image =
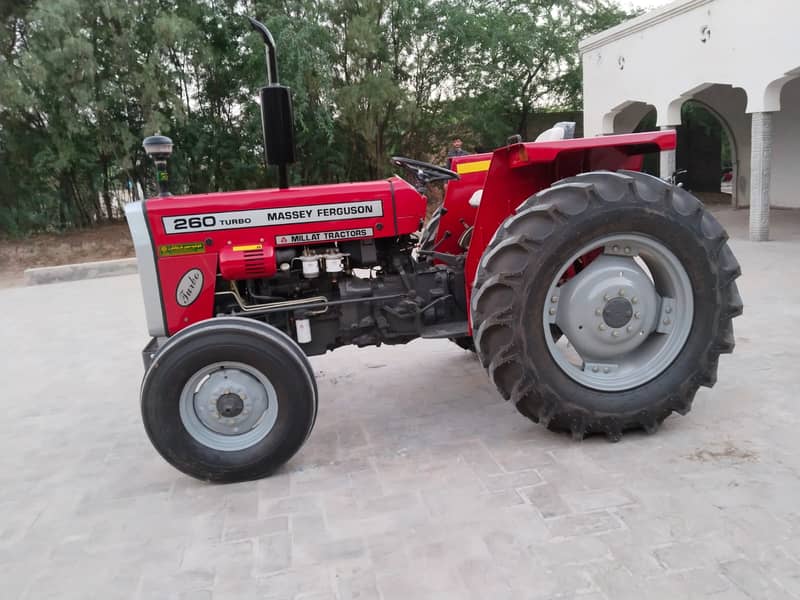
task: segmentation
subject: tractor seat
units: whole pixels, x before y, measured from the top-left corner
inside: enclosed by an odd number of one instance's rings
[[[536,138],[535,142],[555,141],[567,139],[573,139],[575,135],[576,122],[558,122],[551,128],[543,132]]]

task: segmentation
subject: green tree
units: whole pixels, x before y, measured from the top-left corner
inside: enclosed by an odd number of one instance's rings
[[[578,39],[617,23],[626,15],[609,0],[532,0],[523,4],[504,0],[231,0],[6,0],[0,7],[0,231],[16,233],[39,229],[89,226],[118,215],[118,201],[131,198],[127,185],[137,181],[153,192],[148,163],[140,144],[144,136],[159,132],[173,137],[176,148],[170,168],[173,192],[199,192],[276,185],[275,172],[264,168],[257,93],[264,80],[263,46],[243,17],[252,14],[269,25],[278,45],[281,82],[293,89],[298,162],[290,171],[293,185],[378,178],[392,172],[387,157],[397,154],[440,160],[449,137],[460,134],[471,145],[499,147],[511,132],[530,137],[530,117],[538,111],[579,107],[581,78],[577,47]]]

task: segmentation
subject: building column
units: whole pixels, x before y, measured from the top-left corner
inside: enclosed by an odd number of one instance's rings
[[[751,173],[751,180],[749,222],[750,240],[755,241],[767,241],[769,236],[770,179],[771,173],[772,138],[772,113],[764,112],[752,113]]]
[[[676,153],[674,149],[669,151],[660,151],[660,177],[665,180],[670,178],[676,170]],[[675,130],[675,127],[667,126],[662,126],[659,128],[663,131],[670,131]]]

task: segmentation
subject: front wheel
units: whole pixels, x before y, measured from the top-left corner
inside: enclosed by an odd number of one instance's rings
[[[735,280],[741,270],[727,243],[727,235],[713,216],[691,194],[651,176],[634,172],[595,172],[567,179],[527,200],[498,231],[481,260],[472,297],[472,320],[477,352],[501,394],[515,402],[521,413],[554,429],[571,431],[576,438],[599,431],[616,441],[626,429],[643,428],[652,432],[672,412],[686,413],[699,386],[714,386],[719,354],[734,350],[732,319],[743,311]]]
[[[312,370],[305,355],[289,337],[272,327],[249,319],[224,317],[205,321],[184,330],[169,340],[156,357],[144,377],[141,394],[142,415],[147,434],[158,452],[171,464],[183,472],[199,479],[220,482],[234,482],[264,477],[291,458],[310,434],[317,412],[317,392]]]

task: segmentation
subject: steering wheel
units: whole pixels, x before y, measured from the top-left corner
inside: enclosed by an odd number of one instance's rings
[[[437,165],[403,157],[396,156],[391,158],[391,163],[406,170],[412,174],[422,186],[438,181],[458,180],[460,177],[456,172]]]

